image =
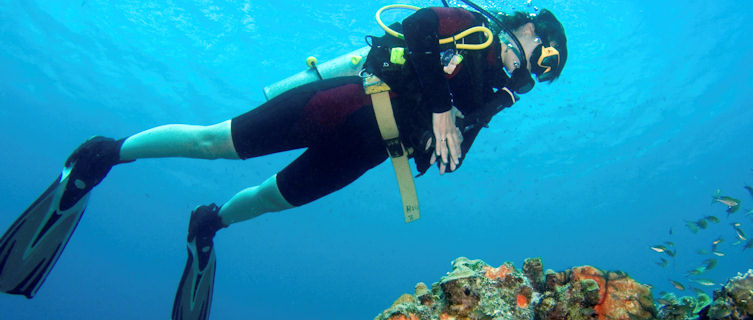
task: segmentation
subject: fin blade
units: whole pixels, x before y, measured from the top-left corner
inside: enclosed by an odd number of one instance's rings
[[[0,291],[13,294],[19,294],[30,298],[34,296],[59,258],[81,218],[88,202],[89,194],[84,195],[81,200],[72,207],[64,211],[59,210],[60,200],[68,181],[68,175],[64,173],[59,176],[47,189],[11,226],[0,239]]]
[[[212,247],[207,264],[203,271],[199,267],[199,259],[196,258],[198,255],[195,248],[195,243],[189,243],[187,262],[175,297],[172,314],[172,320],[205,320],[209,318],[213,292],[213,285],[216,267],[216,255]]]

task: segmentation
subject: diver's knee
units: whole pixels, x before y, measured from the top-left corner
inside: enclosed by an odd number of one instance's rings
[[[220,158],[233,159],[238,158],[237,153],[235,152],[230,129],[230,120],[213,125],[203,127],[197,131],[196,146],[197,150],[208,159],[216,159]]]

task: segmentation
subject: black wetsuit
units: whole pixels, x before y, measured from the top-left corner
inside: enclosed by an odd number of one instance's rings
[[[232,119],[232,137],[235,148],[241,158],[245,159],[293,149],[306,148],[304,153],[277,174],[279,191],[290,204],[298,206],[308,203],[342,188],[385,160],[388,156],[377,125],[370,98],[364,93],[361,77],[345,77],[319,81],[292,89],[248,112]],[[376,73],[392,87],[392,100],[401,136],[406,146],[416,150],[413,155],[420,172],[426,172],[429,154],[417,146],[431,129],[431,113],[448,111],[453,104],[466,115],[466,122],[458,126],[464,131],[464,140],[461,146],[465,155],[479,131],[495,113],[514,103],[508,94],[495,94],[504,84],[505,77],[499,62],[498,41],[485,50],[464,52],[465,58],[452,75],[443,74],[440,58],[440,47],[436,39],[453,35],[472,26],[486,23],[481,16],[459,8],[429,8],[420,10],[404,20],[403,26],[409,61],[401,67],[400,80],[391,79],[389,75]]]

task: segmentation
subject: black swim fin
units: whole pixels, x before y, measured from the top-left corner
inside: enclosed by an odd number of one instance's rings
[[[125,139],[117,140],[95,136],[78,147],[67,159],[62,173],[48,188],[11,226],[0,239],[0,291],[12,294],[20,294],[30,298],[34,296],[59,258],[81,218],[86,208],[91,190],[102,181],[113,166],[124,162],[119,160],[119,151]]]
[[[89,192],[76,196],[76,201],[61,206],[61,200],[71,177],[71,169],[66,167],[58,178],[49,187],[11,226],[0,239],[0,291],[12,294],[24,295],[28,298],[32,298],[37,292],[61,254],[83,214],[89,199]]]
[[[208,206],[200,206],[192,212],[189,226],[187,250],[188,254],[187,262],[178,287],[173,306],[172,320],[207,320],[209,316],[211,306],[216,264],[216,258],[213,246],[213,238],[217,230],[224,228],[218,215],[219,209],[214,203]]]

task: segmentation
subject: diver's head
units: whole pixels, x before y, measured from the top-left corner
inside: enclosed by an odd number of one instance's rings
[[[533,51],[529,58],[530,64],[530,70],[536,75],[539,82],[547,81],[551,82],[559,77],[564,67],[567,57],[567,41],[563,26],[550,11],[544,9],[539,13],[533,17],[532,22],[534,26],[534,32],[539,38],[539,44]]]
[[[566,38],[563,27],[550,11],[544,9],[539,14],[531,15],[521,12],[517,12],[511,15],[501,14],[496,15],[511,34],[503,31],[501,27],[493,26],[503,45],[502,58],[506,68],[512,75],[513,80],[522,89],[518,92],[526,92],[534,85],[527,72],[534,73],[539,82],[551,82],[559,77],[561,73],[567,58]]]

